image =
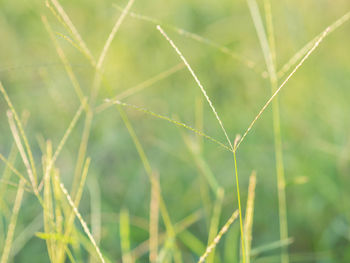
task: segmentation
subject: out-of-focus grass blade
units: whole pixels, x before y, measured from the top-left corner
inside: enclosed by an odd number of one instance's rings
[[[21,180],[17,192],[13,208],[12,213],[8,227],[7,233],[4,246],[2,251],[2,255],[0,261],[0,263],[6,263],[8,262],[11,249],[15,230],[17,222],[18,215],[22,202],[23,195],[24,191],[24,184],[25,186],[24,180]]]
[[[206,246],[204,243],[188,230],[186,230],[184,231],[178,235],[178,237],[185,246],[186,246],[194,253],[198,256],[200,256],[204,250],[205,250]]]
[[[130,252],[130,223],[128,210],[124,209],[122,209],[120,215],[120,229],[119,227],[120,232],[121,246],[122,255],[122,259],[123,263],[133,263],[132,258]]]
[[[269,244],[258,247],[251,250],[251,257],[256,257],[261,254],[265,252],[283,247],[288,246],[293,243],[293,238],[287,238],[289,239],[273,242]]]
[[[250,256],[252,237],[253,222],[254,214],[254,207],[255,195],[256,177],[256,173],[257,172],[253,171],[250,177],[249,181],[248,196],[246,208],[246,212],[244,224],[245,241],[246,247],[246,263],[250,263]]]

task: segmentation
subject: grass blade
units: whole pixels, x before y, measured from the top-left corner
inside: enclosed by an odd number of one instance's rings
[[[216,200],[214,204],[212,216],[209,230],[208,241],[208,246],[210,246],[211,242],[213,242],[218,232],[220,217],[221,212],[223,203],[224,195],[224,189],[220,187],[217,191],[217,193]],[[210,263],[215,262],[215,247],[211,248],[211,253],[212,254],[208,255],[207,262]]]
[[[199,263],[205,262],[206,259],[211,252],[216,246],[219,242],[222,237],[227,231],[234,221],[235,221],[239,214],[239,211],[237,210],[235,211],[234,211],[232,215],[221,229],[218,234],[213,240],[211,244],[208,246],[207,246],[206,250],[202,256],[200,258],[198,262]]]
[[[158,191],[156,185],[159,185],[159,176],[155,175],[156,184],[151,184],[151,196],[150,200],[149,227],[150,242],[149,243],[149,262],[153,263],[157,262],[158,250],[158,236],[159,214],[159,201],[160,203]]]
[[[120,214],[120,236],[121,242],[122,258],[122,262],[125,263],[131,263],[133,262],[130,254],[130,233],[129,214],[127,210],[123,208]]]
[[[8,262],[10,252],[12,244],[13,238],[18,216],[19,210],[21,206],[24,191],[24,187],[25,183],[24,180],[21,180],[18,188],[15,200],[9,225],[8,227],[8,231],[6,237],[5,243],[0,261],[0,263],[4,263]]]
[[[252,232],[253,225],[254,209],[255,194],[256,178],[256,173],[257,172],[253,171],[250,177],[249,181],[248,196],[246,208],[246,212],[244,224],[245,241],[246,255],[246,263],[250,263],[251,253]]]
[[[88,237],[94,248],[99,258],[102,263],[106,263],[105,262],[104,258],[100,250],[85,221],[78,210],[77,206],[74,203],[72,199],[67,190],[57,175],[56,173],[55,175],[55,179],[59,182],[59,186],[62,192],[66,198],[74,213],[80,222],[82,226],[84,231]]]
[[[16,143],[18,149],[22,158],[23,162],[25,166],[33,189],[36,194],[38,195],[38,191],[36,183],[36,180],[34,176],[32,168],[29,163],[27,155],[24,149],[20,138],[18,132],[15,122],[13,118],[13,112],[9,110],[8,109],[7,114],[9,123],[12,134]]]
[[[0,91],[3,95],[13,115],[19,130],[21,136],[24,142],[25,147],[29,158],[30,168],[30,174],[32,182],[35,191],[36,187],[37,181],[37,174],[33,156],[29,143],[24,131],[22,123],[16,112],[14,107],[8,95],[1,82],[0,83]],[[24,150],[23,148],[23,152],[24,154]]]
[[[278,87],[278,82],[275,63],[276,56],[273,25],[272,20],[272,16],[270,0],[265,0],[265,6],[268,29],[268,37],[266,35],[258,6],[256,0],[248,0],[248,4],[250,11],[258,36],[259,40],[264,56],[266,65],[268,69],[271,91],[272,95]],[[284,167],[280,119],[278,97],[272,102],[273,120],[273,127],[276,163],[277,185],[279,209],[280,237],[281,240],[288,238],[287,208],[286,200]],[[281,257],[282,263],[289,263],[288,251],[284,248],[281,252]]]

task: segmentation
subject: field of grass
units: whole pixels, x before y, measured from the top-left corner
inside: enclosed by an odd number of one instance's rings
[[[350,3],[346,0],[251,0],[233,1],[169,0],[165,1],[115,0],[49,0],[15,1],[5,0],[0,3],[0,262],[52,263],[75,262],[191,262],[226,263],[313,262],[317,263],[350,262]]]

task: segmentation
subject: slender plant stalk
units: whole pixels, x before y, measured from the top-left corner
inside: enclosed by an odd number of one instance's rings
[[[150,220],[149,225],[149,234],[150,236],[149,241],[150,239],[149,246],[149,262],[153,263],[157,262],[158,252],[158,236],[159,214],[159,199],[158,190],[156,184],[151,184],[151,190],[150,207],[150,211],[149,216]],[[159,185],[159,180],[157,174],[154,176],[157,181],[157,185]]]
[[[238,204],[239,217],[240,225],[241,242],[242,258],[242,262],[245,263],[246,259],[245,249],[244,234],[243,223],[242,216],[241,201],[240,194],[239,181],[238,170],[236,154],[237,144],[240,138],[240,135],[237,135],[234,144],[234,153],[233,151],[234,161],[235,174],[236,182],[236,188]]]
[[[256,257],[263,253],[269,252],[269,251],[287,246],[288,246],[294,242],[293,238],[289,238],[286,240],[280,240],[257,247],[251,250],[251,255],[252,257]]]
[[[18,216],[19,210],[21,206],[24,191],[25,181],[20,179],[20,183],[17,192],[14,204],[10,221],[8,228],[8,231],[6,236],[5,243],[0,261],[0,263],[7,263],[9,259],[9,256],[12,245],[13,238]]]
[[[8,110],[7,112],[9,124],[11,131],[18,149],[22,158],[23,162],[25,166],[33,189],[36,194],[38,195],[38,191],[35,177],[34,176],[33,171],[22,143],[13,117],[13,111]]]
[[[276,160],[277,187],[278,197],[279,211],[280,233],[280,239],[283,240],[288,239],[288,230],[287,209],[286,192],[285,173],[283,157],[283,150],[280,119],[279,100],[277,96],[276,99],[272,102],[273,120],[274,140]],[[267,28],[270,49],[269,56],[271,56],[270,62],[271,60],[273,70],[272,74],[269,74],[270,78],[271,90],[272,95],[276,90],[278,86],[278,80],[276,70],[276,55],[274,35],[274,31],[273,27],[271,5],[270,0],[265,0],[265,6],[267,22],[268,27]],[[288,246],[282,247],[281,260],[282,263],[289,263]]]
[[[256,177],[256,173],[257,172],[253,171],[250,177],[249,182],[248,195],[246,209],[244,224],[245,241],[246,255],[246,263],[250,263],[251,253],[252,232],[253,227],[254,207],[255,195]]]
[[[122,209],[120,215],[120,234],[121,244],[122,258],[122,262],[125,263],[133,263],[132,258],[130,252],[130,231],[129,214],[127,210],[126,209]]]
[[[92,159],[88,158],[87,159],[84,165],[83,171],[78,188],[75,198],[74,203],[75,206],[78,207],[81,199],[85,183],[89,168],[91,160]],[[71,234],[74,228],[74,224],[75,214],[73,210],[67,212],[65,223],[66,227],[64,232],[64,236],[63,240],[67,240]],[[64,253],[66,250],[67,243],[63,242],[58,247],[58,262],[62,262],[64,259]],[[57,195],[60,195],[61,192],[60,187],[60,181],[57,181],[58,175],[55,175],[53,179],[54,183],[55,181]]]
[[[66,188],[60,180],[57,174],[55,174],[55,179],[58,183],[59,181],[59,186],[62,192],[66,198],[74,213],[80,222],[84,231],[88,237],[94,248],[99,258],[102,263],[106,263],[105,262],[104,258],[98,246],[87,225],[87,224],[83,218],[78,210],[78,209],[71,197]]]
[[[216,200],[214,204],[210,227],[209,230],[208,240],[208,244],[206,245],[210,246],[211,242],[213,242],[218,232],[220,217],[222,208],[224,196],[224,189],[220,187],[217,191]],[[207,261],[209,263],[215,262],[215,247],[213,247],[211,251],[211,254],[208,256]]]
[[[88,182],[88,187],[90,195],[90,202],[91,212],[90,216],[91,220],[91,231],[96,241],[97,245],[99,245],[101,237],[101,196],[100,187],[99,183],[95,174],[92,174],[92,176],[90,176],[90,180]],[[94,261],[93,257],[91,255],[90,257],[90,262],[93,263]]]
[[[184,245],[188,247],[192,252],[198,256],[202,256],[201,255],[206,248],[206,246],[198,237],[187,230],[186,230],[179,234],[178,237]]]
[[[211,244],[207,247],[205,252],[204,253],[200,258],[198,262],[198,263],[202,263],[205,262],[205,261],[208,256],[216,246],[219,242],[224,234],[228,231],[229,228],[238,216],[239,215],[239,211],[237,210],[233,212],[233,213],[226,223],[225,224],[221,229],[218,234],[213,240]]]
[[[22,123],[10,99],[8,95],[1,82],[0,83],[0,91],[3,95],[11,111],[11,113],[14,117],[14,119],[18,127],[20,136],[21,136],[24,142],[25,148],[27,152],[28,156],[29,157],[25,159],[29,159],[28,165],[27,163],[26,166],[34,191],[37,191],[37,174],[33,156],[27,137],[25,134]],[[25,152],[23,146],[22,148],[23,150],[21,154],[22,156]],[[20,140],[20,138],[18,135],[18,139]]]
[[[28,159],[27,154],[24,148],[20,137],[20,133],[18,131],[19,128],[17,128],[16,123],[22,126],[20,121],[16,121],[15,115],[17,116],[16,112],[12,104],[3,87],[0,81],[0,88],[5,97],[8,104],[10,108],[7,112],[8,122],[16,145],[21,156],[23,162],[27,171],[28,175],[34,194],[38,200],[44,211],[46,214],[45,204],[42,197],[40,196],[34,176],[32,168]],[[22,177],[20,173],[0,154],[1,159],[10,167],[13,172]],[[26,137],[22,127],[22,139],[26,142]],[[52,220],[52,215],[48,213],[47,217],[48,215]],[[35,167],[34,159],[33,161],[33,167]],[[29,143],[28,146],[29,148]]]
[[[55,235],[55,230],[51,228],[52,224],[51,218],[46,215],[52,214],[51,215],[53,214],[53,204],[51,190],[51,178],[52,177],[48,176],[44,179],[43,183],[44,191],[44,202],[46,211],[43,215],[44,227],[45,234],[49,235]],[[55,263],[56,256],[56,252],[54,249],[56,246],[56,240],[53,238],[48,238],[45,240],[46,244],[50,261]],[[46,145],[46,153],[44,158],[43,156],[43,164],[44,174],[46,169],[47,170],[52,157],[52,146],[51,141],[48,141]]]
[[[259,10],[258,6],[255,0],[248,0],[248,4],[260,43],[264,56],[266,65],[268,70],[271,89],[271,95],[275,92],[278,86],[278,82],[275,64],[276,57],[274,35],[273,24],[272,19],[271,4],[269,0],[264,0],[267,21],[268,37],[266,34]],[[287,207],[285,189],[285,181],[282,144],[281,130],[278,97],[272,102],[273,120],[274,141],[276,161],[277,187],[279,208],[280,240],[288,239]],[[284,248],[281,252],[281,263],[289,263],[288,251]]]
[[[25,184],[30,187],[30,184],[26,178],[13,167],[15,161],[18,153],[18,151],[17,147],[15,143],[12,144],[11,149],[7,160],[0,152],[0,159],[4,162],[5,166],[1,180],[4,182],[9,181],[11,177],[11,172],[18,176],[25,181]],[[1,184],[0,189],[0,210],[2,210],[6,217],[9,217],[10,211],[6,204],[5,204],[3,196],[6,196],[6,190],[7,192],[6,184]],[[22,115],[22,116],[21,120],[24,128],[26,124],[29,117],[29,114],[26,110]]]

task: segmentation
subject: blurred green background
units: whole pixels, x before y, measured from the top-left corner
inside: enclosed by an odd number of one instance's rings
[[[350,106],[350,23],[346,23],[326,38],[279,94],[285,173],[289,236],[294,239],[289,248],[291,262],[350,262],[350,178]],[[271,95],[269,80],[261,76],[266,67],[252,19],[246,1],[214,1],[192,0],[142,1],[136,0],[131,11],[163,21],[165,30],[186,57],[211,98],[232,140],[238,133],[242,134]],[[41,16],[46,15],[54,31],[69,35],[45,5],[45,0],[19,1],[1,0],[0,8],[0,79],[19,113],[27,111],[31,114],[25,129],[32,147],[38,170],[42,171],[40,143],[51,138],[55,150],[79,105],[79,101],[51,40],[41,20]],[[101,212],[100,248],[112,262],[121,261],[119,214],[122,208],[127,209],[131,219],[130,240],[132,250],[148,238],[150,184],[135,147],[116,107],[111,107],[95,115],[87,152],[92,161],[79,210],[90,225],[92,213]],[[199,218],[187,229],[206,247],[210,220],[215,197],[212,193],[185,142],[184,137],[197,146],[198,140],[195,134],[131,108],[124,108],[143,146],[153,169],[158,173],[162,192],[171,220],[175,224],[197,211]],[[157,30],[154,23],[127,16],[116,36],[106,57],[104,80],[97,99],[97,105],[181,63],[175,52]],[[241,145],[237,154],[243,210],[246,202],[249,176],[254,169],[257,173],[257,179],[252,248],[256,248],[279,240],[278,207],[272,115],[270,106]],[[271,0],[276,43],[276,59],[278,70],[302,47],[337,19],[350,10],[349,0]],[[152,110],[157,113],[178,119],[194,127],[198,127],[198,109],[203,109],[203,131],[213,137],[225,143],[225,138],[210,108],[187,69],[183,67],[172,74],[122,101]],[[98,56],[120,12],[116,5],[124,7],[127,1],[62,0],[61,3],[94,55]],[[34,234],[42,231],[42,209],[32,194],[26,193],[19,215],[12,252],[13,262],[48,262],[45,242]],[[237,207],[232,155],[204,138],[201,145],[201,156],[225,191],[224,205],[220,218],[220,227]],[[62,179],[70,189],[83,127],[83,117],[79,121],[57,161]],[[77,76],[84,92],[88,94],[93,80],[94,70],[84,56],[60,36],[56,35]],[[239,245],[238,221],[218,245],[216,262],[235,262]],[[214,47],[177,33],[165,25],[173,25],[211,40],[254,62],[256,66],[253,70],[240,61]],[[7,103],[0,99],[0,152],[7,157],[13,141],[6,117]],[[175,240],[185,262],[196,262],[199,257],[180,236]],[[261,253],[251,262],[280,262],[280,248]],[[0,249],[3,245],[9,217],[1,210]],[[12,210],[16,189],[9,186],[3,201]],[[14,166],[24,172],[22,161],[18,157]],[[148,256],[146,252],[138,261],[147,262]],[[262,1],[258,1],[263,18],[264,10]],[[160,219],[160,233],[166,229]],[[1,171],[6,167],[1,163]]]

